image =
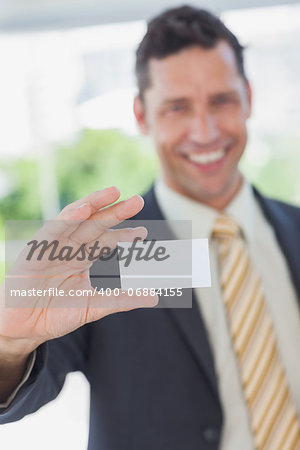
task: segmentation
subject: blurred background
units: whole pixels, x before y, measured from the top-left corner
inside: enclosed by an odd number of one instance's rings
[[[135,193],[143,193],[152,183],[157,173],[158,167],[152,143],[138,135],[132,111],[132,103],[135,92],[134,65],[136,47],[145,32],[147,20],[162,10],[182,3],[168,0],[154,0],[142,2],[135,0],[76,0],[0,0],[0,265],[3,278],[5,219],[46,219],[54,217],[63,206],[95,190],[114,184],[120,188],[123,198]],[[246,47],[246,68],[254,93],[253,115],[249,123],[249,144],[242,162],[243,170],[247,177],[267,195],[300,205],[300,195],[300,3],[275,0],[204,0],[189,3],[220,13],[224,21]],[[58,401],[43,408],[41,412],[18,423],[0,427],[0,441],[2,450],[68,449],[79,450],[86,448],[88,428],[88,386],[81,374],[72,374],[68,379],[66,386]]]

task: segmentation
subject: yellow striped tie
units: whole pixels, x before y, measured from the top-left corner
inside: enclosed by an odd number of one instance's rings
[[[230,218],[221,214],[217,219],[211,236],[217,239],[219,246],[220,272],[221,284],[233,345],[238,362],[243,389],[249,413],[250,422],[256,448],[260,450],[300,450],[300,421],[291,394],[279,353],[271,319],[268,312],[260,280],[251,262],[248,251],[239,226]]]

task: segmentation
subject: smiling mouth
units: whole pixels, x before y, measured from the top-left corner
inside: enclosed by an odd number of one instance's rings
[[[192,153],[185,155],[186,159],[193,163],[202,165],[207,166],[211,164],[216,163],[222,160],[224,157],[226,153],[226,149],[225,148],[221,148],[214,151],[205,152],[201,153]]]

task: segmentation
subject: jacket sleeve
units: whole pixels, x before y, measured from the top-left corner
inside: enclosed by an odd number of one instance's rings
[[[38,410],[39,408],[57,397],[63,386],[67,373],[75,371],[82,371],[87,377],[88,345],[88,324],[71,333],[63,337],[49,341],[37,348],[35,362],[29,377],[19,390],[10,404],[5,408],[0,409],[0,424],[3,424],[19,420],[25,416]]]

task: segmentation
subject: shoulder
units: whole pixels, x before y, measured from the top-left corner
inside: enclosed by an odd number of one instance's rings
[[[143,196],[144,201],[144,205],[143,209],[132,219],[139,220],[163,220],[164,218],[163,214],[159,206],[155,193],[154,187],[152,186]]]
[[[299,226],[300,224],[300,207],[272,198],[265,196],[261,193],[255,188],[253,188],[254,193],[255,197],[262,209],[265,215],[269,221],[274,221],[271,219],[277,219],[286,222],[287,224]]]

